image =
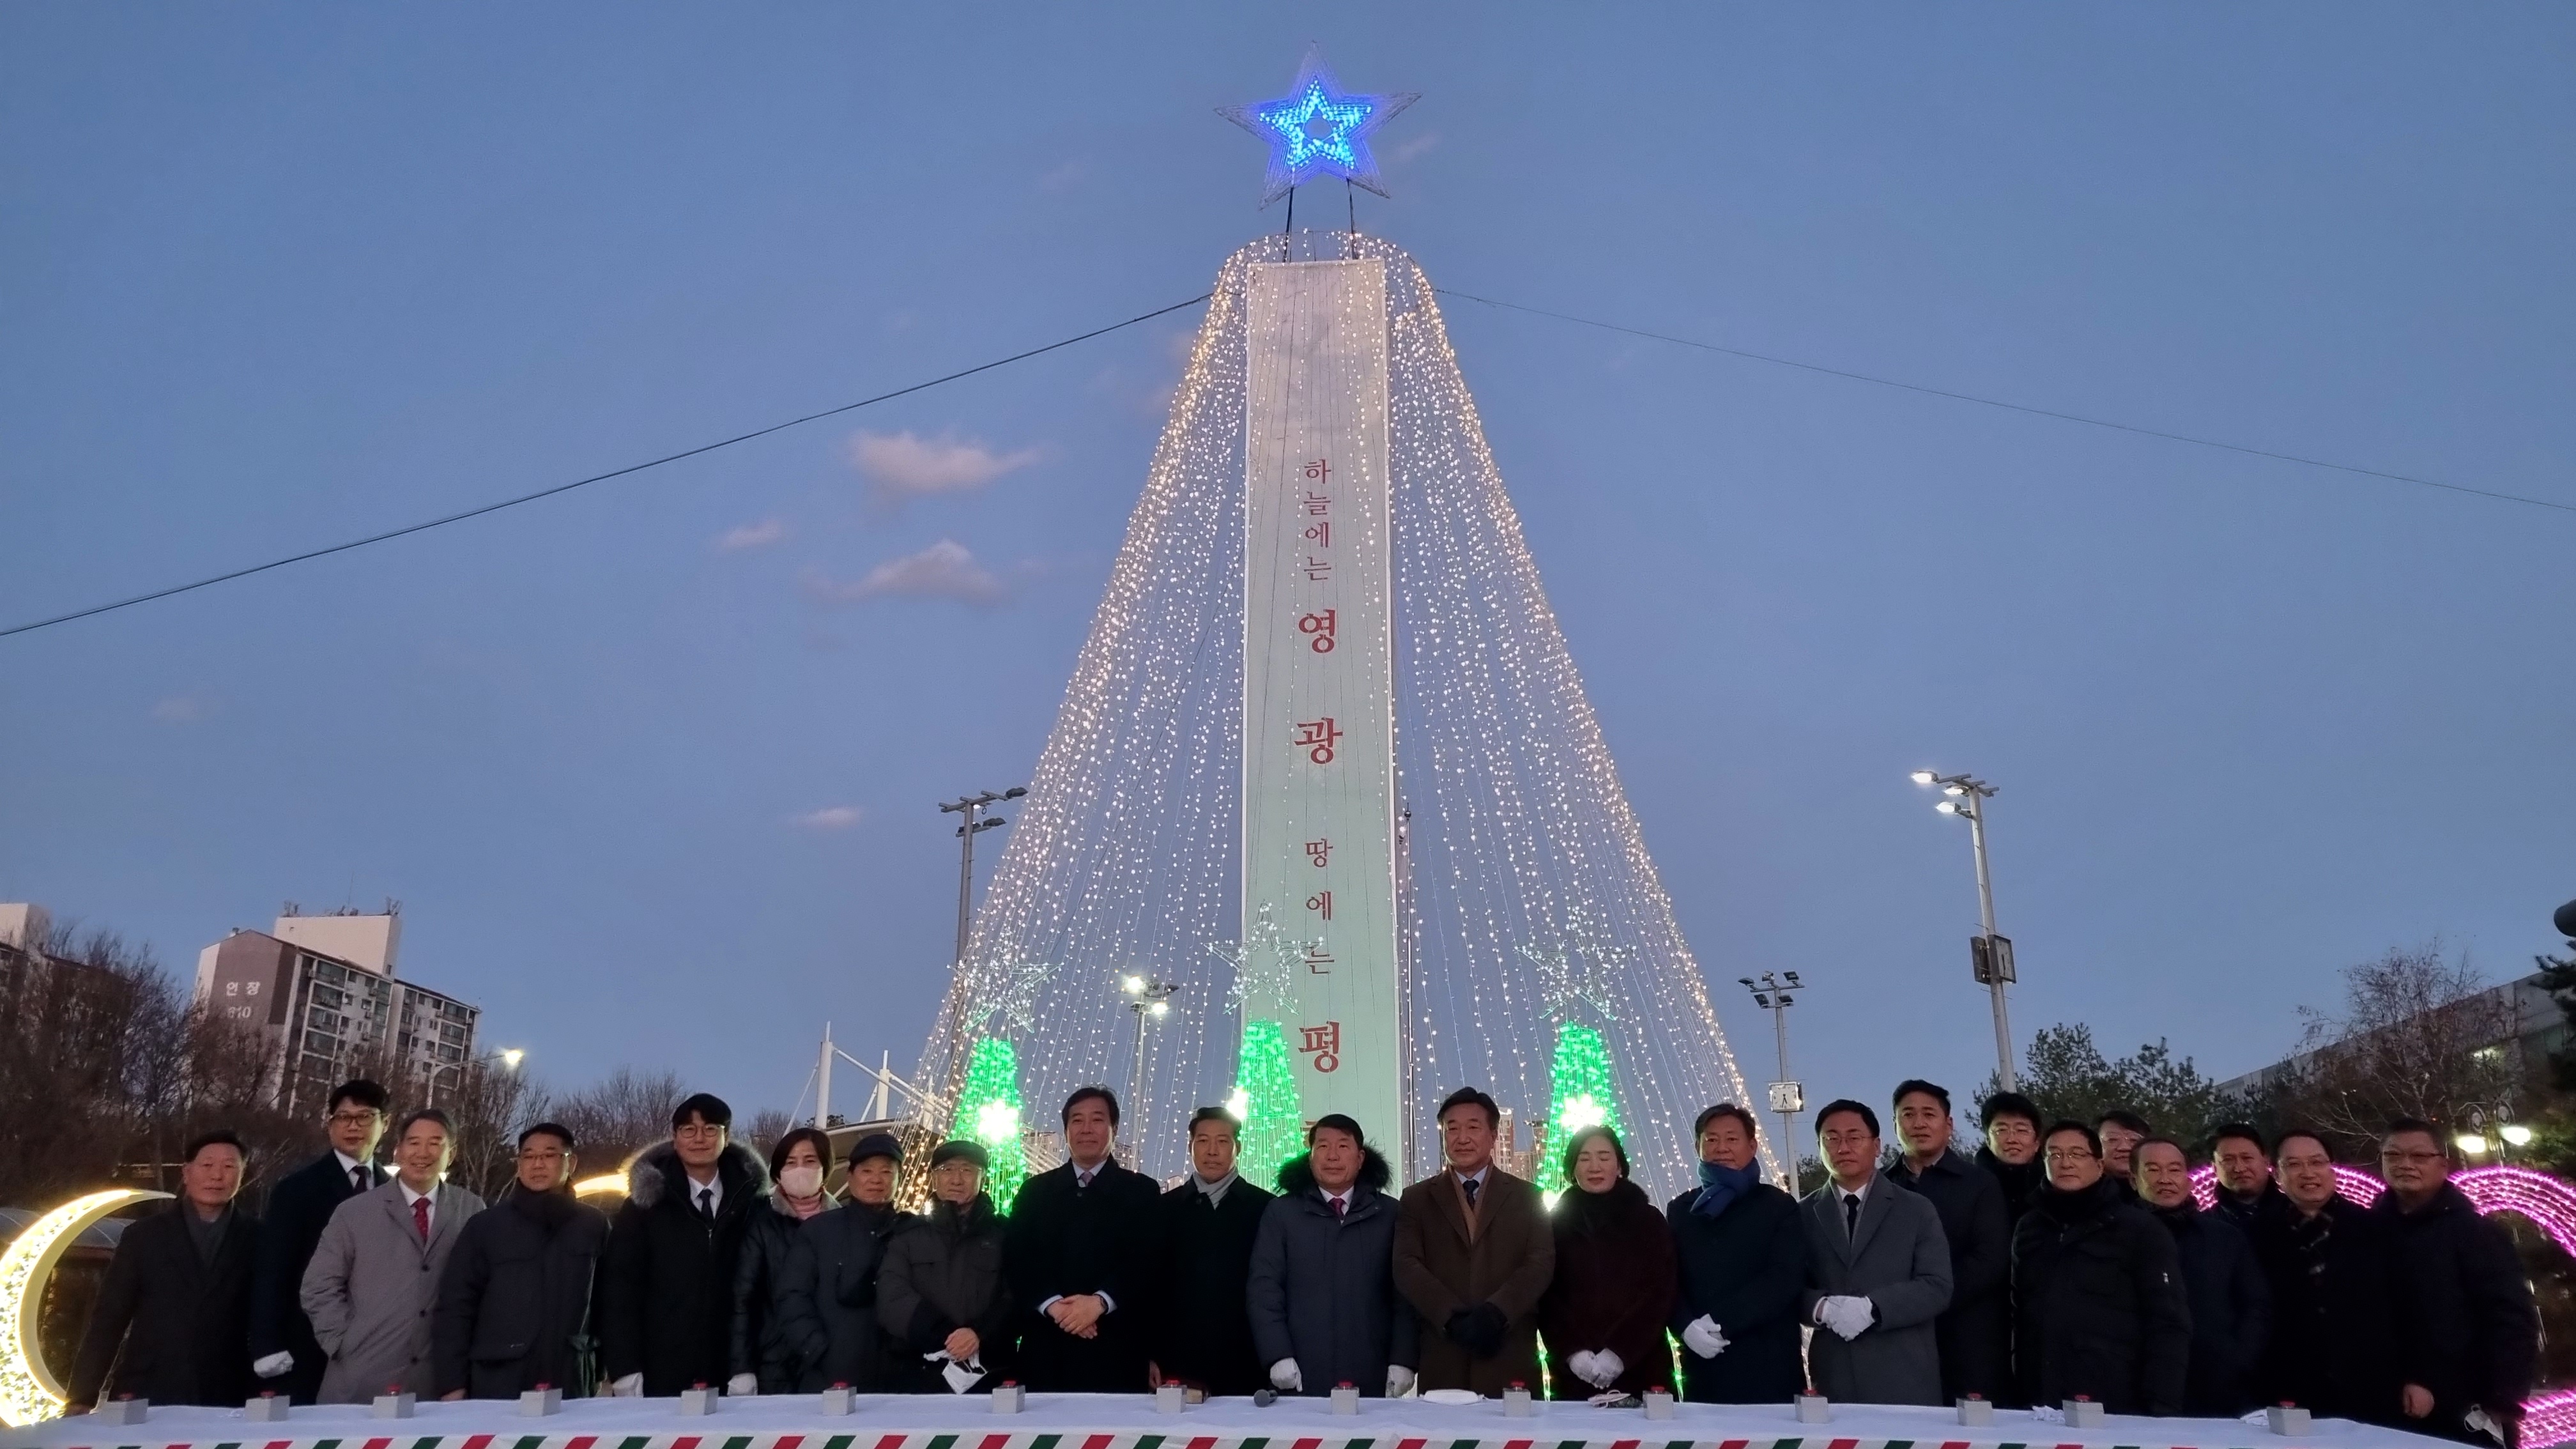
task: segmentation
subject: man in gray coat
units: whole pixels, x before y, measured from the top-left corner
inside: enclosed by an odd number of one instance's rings
[[[1308,1132],[1309,1151],[1280,1170],[1280,1195],[1267,1203],[1255,1237],[1246,1294],[1253,1341],[1273,1387],[1284,1393],[1323,1396],[1347,1381],[1365,1395],[1399,1396],[1412,1385],[1419,1360],[1417,1316],[1396,1291],[1392,1260],[1398,1202],[1386,1193],[1392,1171],[1383,1157],[1365,1143],[1358,1122],[1338,1112],[1318,1119]]]
[[[323,1403],[360,1403],[386,1391],[432,1394],[433,1314],[446,1261],[466,1221],[485,1206],[476,1194],[442,1181],[453,1154],[453,1132],[444,1113],[422,1108],[405,1117],[397,1129],[396,1179],[343,1202],[333,1213],[305,1272],[298,1296],[327,1360],[317,1400]]]
[[[1881,1127],[1872,1109],[1847,1098],[1826,1105],[1817,1118],[1819,1148],[1832,1179],[1800,1204],[1807,1237],[1808,1287],[1802,1298],[1803,1315],[1818,1329],[1810,1341],[1809,1362],[1816,1389],[1830,1400],[1867,1403],[1939,1405],[1942,1376],[1934,1322],[1950,1301],[1953,1283],[1948,1247],[1937,1210],[1929,1200],[1877,1177]]]

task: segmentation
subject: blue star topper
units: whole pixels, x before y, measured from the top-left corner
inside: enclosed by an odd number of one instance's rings
[[[1385,122],[1420,98],[1418,93],[1359,95],[1342,93],[1315,46],[1308,51],[1290,94],[1275,101],[1220,108],[1219,113],[1264,140],[1271,147],[1268,172],[1260,203],[1263,207],[1321,174],[1333,174],[1381,196],[1388,195],[1365,140]]]

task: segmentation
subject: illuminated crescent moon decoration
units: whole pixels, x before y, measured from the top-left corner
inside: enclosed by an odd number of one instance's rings
[[[577,1196],[584,1197],[607,1194],[626,1195],[628,1191],[628,1180],[624,1172],[618,1172],[591,1177],[575,1182],[573,1190]]]
[[[117,1210],[138,1202],[172,1197],[165,1192],[125,1189],[93,1193],[72,1200],[35,1220],[0,1255],[0,1421],[17,1428],[57,1417],[65,1406],[66,1390],[44,1364],[39,1339],[43,1294],[56,1264],[81,1233]]]

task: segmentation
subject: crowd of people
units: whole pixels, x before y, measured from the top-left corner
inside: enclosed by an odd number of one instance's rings
[[[734,1138],[727,1104],[704,1093],[678,1104],[670,1138],[639,1156],[613,1213],[573,1195],[580,1143],[551,1122],[521,1133],[515,1181],[494,1206],[445,1181],[454,1132],[428,1107],[394,1122],[390,1177],[375,1160],[390,1117],[382,1088],[351,1081],[330,1099],[326,1153],[276,1183],[261,1222],[234,1207],[247,1167],[239,1140],[219,1131],[188,1145],[179,1200],[123,1234],[70,1381],[70,1413],[111,1392],[166,1403],[232,1405],[265,1390],[303,1402],[361,1402],[383,1392],[510,1399],[529,1389],[667,1397],[683,1390],[980,1392],[1006,1380],[1039,1390],[1130,1392],[1174,1382],[1218,1395],[1533,1389],[1618,1399],[1660,1388],[1703,1403],[1777,1403],[1809,1389],[1846,1402],[2055,1406],[2082,1397],[2116,1413],[2231,1416],[2265,1403],[2510,1447],[2538,1369],[2538,1311],[2511,1240],[2452,1184],[2443,1134],[2421,1120],[2391,1123],[2379,1146],[2386,1191],[2366,1209],[2340,1193],[2329,1148],[2314,1132],[2222,1127],[2209,1147],[2220,1187],[2212,1210],[2195,1203],[2186,1148],[2131,1112],[2054,1123],[2012,1092],[1981,1103],[1982,1145],[1962,1149],[1948,1092],[1918,1079],[1894,1091],[1895,1151],[1870,1105],[1837,1100],[1815,1119],[1826,1183],[1798,1199],[1763,1178],[1754,1113],[1719,1103],[1693,1124],[1698,1185],[1659,1207],[1632,1181],[1625,1143],[1607,1126],[1571,1133],[1556,1201],[1497,1165],[1497,1104],[1471,1087],[1440,1104],[1441,1168],[1398,1192],[1387,1161],[1349,1116],[1321,1117],[1270,1190],[1238,1174],[1239,1123],[1220,1108],[1199,1109],[1187,1126],[1190,1174],[1168,1189],[1116,1160],[1119,1101],[1104,1087],[1076,1090],[1060,1113],[1068,1162],[1026,1180],[1005,1215],[986,1192],[987,1150],[953,1139],[929,1154],[927,1211],[897,1210],[902,1145],[885,1133],[856,1141],[838,1199],[826,1189],[834,1149],[820,1130],[789,1131],[764,1158]]]

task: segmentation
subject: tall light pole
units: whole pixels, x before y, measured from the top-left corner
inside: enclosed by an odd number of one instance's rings
[[[962,965],[967,952],[972,916],[972,881],[974,837],[985,830],[998,828],[1008,823],[1003,817],[983,815],[984,810],[1001,801],[1026,796],[1026,787],[1013,787],[1003,792],[985,792],[940,805],[941,813],[960,813],[963,818],[956,832],[961,842],[961,854],[956,939],[954,961]]]
[[[1784,1190],[1796,1193],[1799,1156],[1794,1121],[1803,1108],[1803,1085],[1790,1077],[1786,1012],[1794,1003],[1793,991],[1805,989],[1796,971],[1777,974],[1766,971],[1758,983],[1751,977],[1738,978],[1751,993],[1756,1006],[1770,1011],[1774,1017],[1778,1060],[1778,1077],[1768,1085],[1768,1106],[1782,1121],[1781,1155]]]
[[[1146,1117],[1144,1097],[1147,1080],[1147,1032],[1149,1021],[1160,1021],[1171,1012],[1169,998],[1179,990],[1178,984],[1131,972],[1122,979],[1122,989],[1135,1020],[1135,1052],[1127,1107],[1135,1125],[1130,1137],[1134,1166],[1141,1171],[1145,1137]]]
[[[1964,818],[1971,824],[1972,847],[1981,914],[1981,933],[1972,943],[1972,975],[1976,981],[1989,987],[1998,1060],[1997,1079],[2001,1091],[2018,1090],[2005,987],[2017,979],[2011,941],[1997,934],[1984,825],[1984,802],[1997,793],[1996,787],[1964,774],[1943,775],[1931,770],[1917,770],[1910,777],[1917,786],[1939,787],[1945,796],[1934,808],[1941,813]]]

